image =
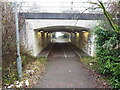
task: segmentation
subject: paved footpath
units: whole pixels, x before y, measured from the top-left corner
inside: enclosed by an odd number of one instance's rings
[[[34,88],[98,88],[103,87],[101,82],[99,82],[96,80],[96,76],[90,71],[85,68],[83,64],[79,61],[79,59],[73,51],[69,46],[68,44],[64,43],[58,43],[60,44],[55,43],[53,48],[48,59],[48,65],[47,63],[46,73],[42,76],[43,77],[39,79],[37,85],[34,86]]]

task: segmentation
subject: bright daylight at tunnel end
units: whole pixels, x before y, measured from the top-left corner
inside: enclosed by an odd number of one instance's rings
[[[84,88],[93,89],[120,89],[120,1],[118,0],[65,0],[35,0],[0,0],[0,89],[41,89],[45,88],[48,89],[52,88],[59,89],[67,89],[65,88],[74,89],[86,89]]]

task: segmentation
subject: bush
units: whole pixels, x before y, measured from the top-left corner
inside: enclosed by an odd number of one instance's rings
[[[2,67],[2,82],[3,86],[5,86],[7,82],[8,85],[14,82],[14,80],[17,80],[18,79],[17,70],[17,66],[16,61],[17,55],[16,51],[17,53],[16,46],[16,37],[15,26],[15,22],[12,3],[6,2],[2,2],[2,13],[1,11],[2,17],[2,60],[3,58]],[[24,21],[20,16],[19,21],[19,29],[21,29]]]
[[[100,27],[96,27],[95,34],[97,35],[96,42],[96,47],[97,59],[99,66],[98,64],[99,68],[99,72],[107,76],[110,76],[110,80],[111,86],[112,84],[114,88],[120,88],[120,46],[119,48],[120,42],[120,33],[115,32],[111,30],[106,30]]]

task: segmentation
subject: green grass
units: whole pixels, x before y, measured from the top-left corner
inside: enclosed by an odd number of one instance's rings
[[[97,71],[97,62],[95,57],[83,57],[83,59],[82,57],[80,61],[82,62],[89,68]]]
[[[45,57],[40,57],[36,60],[40,60],[38,61],[42,64],[45,64],[46,62],[46,61]]]

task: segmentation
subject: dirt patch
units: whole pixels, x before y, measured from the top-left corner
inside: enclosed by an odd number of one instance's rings
[[[33,62],[31,62],[25,66],[25,68],[23,72],[25,72],[23,74],[23,78],[24,80],[28,80],[29,82],[29,86],[28,87],[30,88],[37,83],[38,78],[40,78],[45,71],[45,65],[46,61],[45,63],[45,58],[39,58],[39,59]]]

